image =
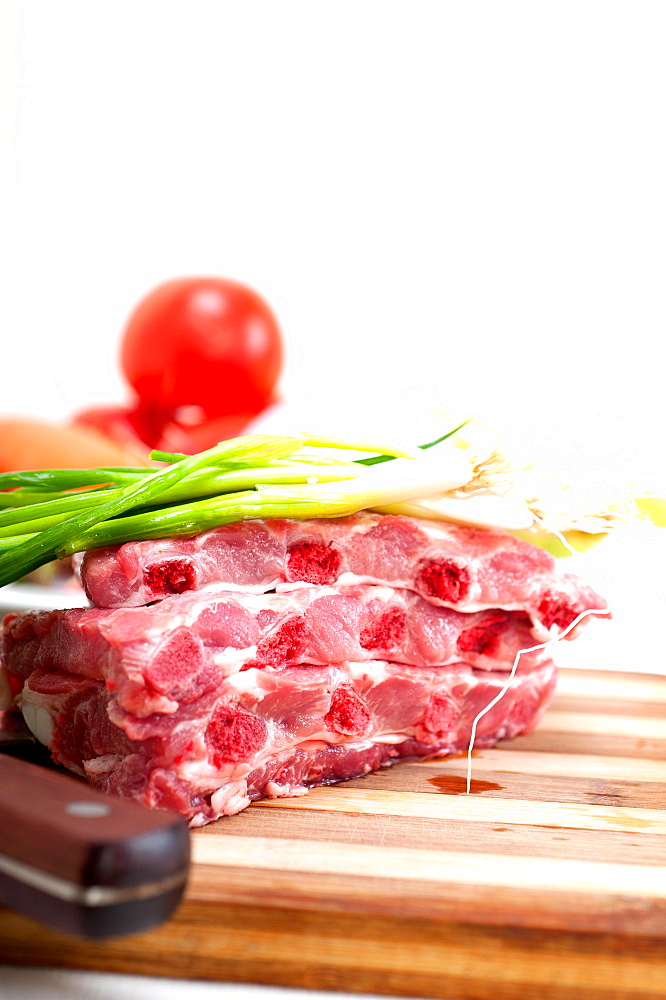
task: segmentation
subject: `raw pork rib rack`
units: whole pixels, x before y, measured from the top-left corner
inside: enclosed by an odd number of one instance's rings
[[[183,813],[194,827],[239,811],[256,798],[303,794],[308,787],[356,776],[400,759],[441,756],[467,749],[474,719],[502,689],[519,652],[558,636],[584,610],[605,609],[603,600],[574,576],[555,573],[554,560],[545,552],[504,533],[450,526],[403,517],[362,514],[330,521],[250,521],[215,529],[193,538],[140,542],[86,553],[81,566],[82,581],[96,608],[8,615],[3,628],[3,663],[18,688],[26,721],[58,762],[86,776],[95,787]],[[555,687],[556,669],[547,647],[520,655],[511,688],[478,723],[476,746],[489,746],[535,727]]]

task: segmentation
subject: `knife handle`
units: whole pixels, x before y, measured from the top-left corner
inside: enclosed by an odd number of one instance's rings
[[[133,801],[104,795],[87,786],[82,780],[6,755],[0,755],[0,902],[58,929],[89,938],[101,938],[148,929],[166,920],[180,901],[186,884],[190,856],[189,835],[183,818],[171,812],[147,809]]]

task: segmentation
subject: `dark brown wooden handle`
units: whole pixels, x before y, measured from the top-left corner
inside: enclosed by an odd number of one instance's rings
[[[170,812],[147,809],[131,801],[102,795],[77,778],[5,755],[0,755],[0,901],[50,925],[85,936],[102,937],[145,929],[166,919],[181,897],[185,885],[189,863],[189,838],[184,819]]]

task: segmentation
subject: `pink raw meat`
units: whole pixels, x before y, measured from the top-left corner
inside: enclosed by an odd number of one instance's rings
[[[510,670],[518,652],[536,645],[528,618],[518,612],[492,610],[465,614],[432,605],[412,592],[362,585],[343,588],[305,586],[289,593],[249,595],[214,587],[165,599],[154,606],[125,609],[74,609],[6,616],[3,639],[5,665],[14,676],[26,679],[35,668],[84,675],[103,681],[114,690],[120,705],[138,716],[176,711],[179,703],[194,701],[218,684],[219,678],[253,668],[281,668],[304,663],[318,665],[383,658],[418,666],[440,666],[463,660],[479,670]],[[536,663],[547,654],[539,650],[525,655],[522,663]]]
[[[134,715],[123,707],[113,686],[101,678],[38,667],[27,677],[23,692],[24,711],[33,728],[51,750],[54,760],[85,776],[96,788],[136,799],[149,806],[177,810],[195,827],[237,812],[257,798],[301,794],[309,787],[360,775],[397,760],[439,756],[460,752],[468,746],[473,719],[503,689],[507,673],[475,670],[462,661],[439,667],[419,667],[374,660],[362,663],[346,662],[333,665],[253,668],[216,679],[193,700],[187,694],[170,714]],[[519,667],[507,694],[480,720],[475,746],[486,747],[530,729],[538,722],[554,690],[556,670],[551,660]]]
[[[479,718],[474,745],[482,748],[534,728],[555,690],[556,670],[547,647],[518,656],[519,651],[555,641],[583,611],[605,610],[605,601],[573,575],[558,573],[551,555],[506,533],[362,512],[345,518],[312,521],[260,520],[227,525],[193,538],[137,542],[86,553],[80,572],[89,597],[99,607],[7,615],[0,638],[0,663],[22,689],[20,699],[27,722],[58,762],[84,775],[97,788],[183,813],[194,827],[239,811],[256,798],[303,794],[309,786],[342,780],[397,761],[457,753],[468,748],[474,718]],[[493,709],[478,717],[506,686],[506,691]],[[585,618],[565,637],[572,638],[586,622]]]
[[[553,557],[541,549],[504,532],[463,527],[412,518],[363,512],[348,517],[304,521],[254,520],[226,525],[194,537],[133,542],[88,552],[82,560],[81,578],[90,600],[99,607],[139,606],[214,584],[259,593],[299,581],[315,585],[377,584],[414,591],[432,604],[470,613],[490,608],[525,612],[543,636],[569,625],[583,610],[606,607],[602,598],[573,575],[557,573]]]

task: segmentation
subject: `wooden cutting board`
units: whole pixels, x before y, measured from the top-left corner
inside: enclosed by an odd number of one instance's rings
[[[0,910],[0,962],[14,963],[467,1000],[551,1000],[645,1000],[666,996],[666,677],[612,672],[564,670],[554,704],[535,733],[474,754],[472,795],[463,794],[467,761],[462,758],[400,765],[298,798],[262,803],[193,833],[194,868],[185,901],[169,923],[152,932],[102,943],[83,943],[46,930],[6,910]]]

